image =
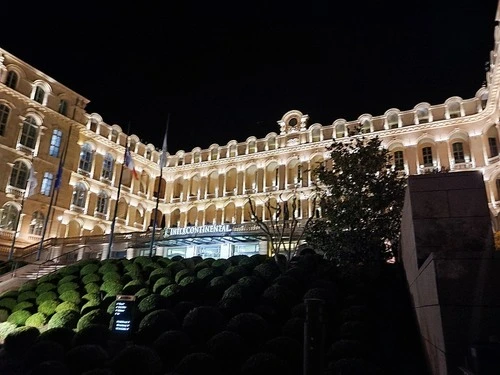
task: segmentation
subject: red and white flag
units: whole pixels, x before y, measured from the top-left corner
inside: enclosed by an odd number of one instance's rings
[[[139,177],[135,168],[134,162],[129,149],[127,147],[125,154],[125,159],[124,164],[131,172],[135,179],[139,179]]]

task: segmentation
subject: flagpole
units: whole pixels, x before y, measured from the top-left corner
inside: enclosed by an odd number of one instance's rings
[[[60,186],[62,177],[63,159],[67,151],[67,147],[66,147],[60,158],[57,172],[56,177],[54,180],[52,188],[50,201],[42,232],[40,243],[37,253],[36,257],[36,261],[39,261],[43,250],[43,245],[50,216],[53,206],[56,193]]]
[[[16,218],[16,220],[14,228],[14,232],[10,250],[9,252],[8,259],[9,261],[13,259],[13,257],[15,246],[17,235],[19,231],[19,226],[20,220],[23,210],[27,192],[30,185],[31,174],[33,173],[33,154],[31,159],[32,165],[31,164],[30,174],[26,181],[25,187],[24,191],[22,195],[21,205],[19,213]]]
[[[124,170],[126,161],[128,148],[129,147],[128,143],[130,130],[130,122],[128,126],[126,142],[125,146],[124,159],[122,164],[118,183],[117,196],[115,204],[113,216],[111,225],[110,230],[109,240],[107,252],[103,253],[102,259],[108,259],[110,258],[113,246],[114,234],[118,209],[120,195],[123,175]]]
[[[163,169],[165,165],[167,148],[167,137],[170,114],[169,114],[167,119],[167,123],[166,128],[162,150],[162,154],[160,160],[160,171],[158,187],[156,203],[154,214],[152,233],[150,247],[149,256],[151,257],[153,256],[153,252],[155,239],[155,235],[157,223],[158,211],[160,195],[161,190],[162,180]]]

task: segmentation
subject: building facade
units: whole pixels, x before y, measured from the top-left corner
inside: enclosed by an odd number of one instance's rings
[[[500,206],[499,103],[500,70],[497,63],[500,29],[497,22],[494,31],[494,43],[484,84],[472,98],[451,97],[442,104],[419,103],[409,110],[390,109],[379,115],[364,114],[353,120],[338,119],[327,125],[309,124],[307,115],[295,109],[285,113],[274,130],[261,140],[251,136],[243,141],[231,141],[224,145],[213,144],[207,149],[182,150],[167,156],[165,168],[160,172],[161,150],[152,144],[143,144],[135,134],[126,134],[120,126],[107,124],[99,114],[86,112],[87,99],[4,50],[0,48],[0,172],[4,177],[0,181],[0,251],[2,255],[22,252],[26,246],[39,243],[42,239],[103,238],[111,233],[150,232],[156,210],[159,238],[155,252],[165,256],[176,254],[222,257],[243,253],[268,252],[266,238],[252,220],[248,198],[255,201],[255,213],[267,222],[277,213],[266,209],[265,202],[297,203],[289,208],[300,222],[322,214],[314,204],[314,168],[328,159],[327,147],[334,138],[338,140],[358,134],[380,136],[383,145],[393,154],[393,168],[410,175],[445,171],[451,173],[467,170],[479,170],[483,173],[494,228],[498,231]],[[135,169],[123,168],[127,144]],[[117,254],[127,250],[119,248]]]

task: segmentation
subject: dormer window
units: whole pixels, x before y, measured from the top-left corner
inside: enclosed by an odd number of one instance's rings
[[[369,120],[364,120],[363,122],[362,120],[361,130],[361,134],[366,134],[371,132],[371,124]]]
[[[449,118],[457,118],[461,116],[460,105],[460,103],[458,102],[454,102],[450,103],[448,108],[449,114]]]
[[[66,116],[68,107],[68,104],[66,100],[61,100],[59,104],[59,107],[58,112],[63,115]]]
[[[416,111],[418,122],[420,124],[428,123],[429,121],[429,112],[428,108],[421,108]]]
[[[45,92],[40,86],[36,86],[35,91],[33,98],[33,100],[34,100],[39,103],[42,104],[44,103],[45,93]]]

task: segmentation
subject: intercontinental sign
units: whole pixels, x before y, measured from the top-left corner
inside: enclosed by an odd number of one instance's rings
[[[192,235],[207,234],[222,234],[230,232],[253,232],[260,231],[259,226],[253,223],[246,223],[242,224],[228,224],[214,225],[194,226],[190,226],[179,228],[166,228],[164,235],[165,238],[172,236]]]

